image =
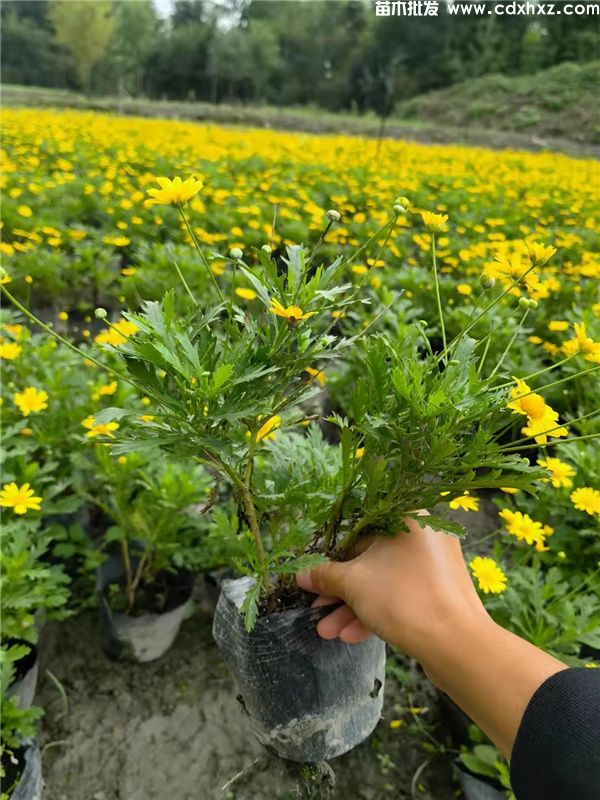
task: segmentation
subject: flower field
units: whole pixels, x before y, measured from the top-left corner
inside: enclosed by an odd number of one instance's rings
[[[126,591],[110,597],[119,613],[133,614],[149,593],[150,577],[184,569],[197,575],[234,566],[266,585],[269,573],[284,576],[313,564],[293,548],[306,531],[327,530],[330,557],[362,529],[395,522],[381,501],[362,516],[379,476],[372,453],[415,474],[414,485],[384,488],[409,513],[424,502],[452,526],[486,513],[492,532],[465,538],[464,553],[486,607],[498,622],[571,665],[600,665],[600,463],[597,446],[600,399],[600,171],[598,163],[564,156],[250,130],[83,113],[12,109],[3,114],[2,301],[1,333],[3,442],[0,502],[3,511],[2,686],[10,686],[19,660],[36,643],[38,610],[58,620],[96,606],[95,571],[111,554],[123,558]],[[350,462],[357,476],[346,528],[338,545],[321,512],[335,502],[334,484]],[[4,749],[14,750],[36,730],[38,711],[14,704],[3,734]],[[228,312],[228,360],[217,360],[215,338],[201,339],[213,318],[193,316],[220,303]],[[376,340],[360,361],[343,349],[377,330],[399,349],[381,356]],[[388,746],[402,725],[421,713],[393,709],[381,726]],[[407,404],[385,405],[387,420],[375,419],[374,386],[401,394]],[[238,475],[235,457],[246,448],[256,471],[253,507],[245,467]],[[263,609],[259,595],[245,610],[249,628]],[[259,528],[272,544],[273,558],[265,562],[260,534]],[[268,525],[283,527],[291,534],[284,547]],[[233,383],[236,378],[255,388],[252,397]],[[294,262],[295,245],[305,245],[306,257]],[[197,325],[198,342],[184,338],[191,325]],[[496,778],[505,781],[505,766],[498,757]],[[478,758],[462,744],[472,770]],[[415,389],[422,364],[424,395]],[[361,384],[366,370],[374,385]]]

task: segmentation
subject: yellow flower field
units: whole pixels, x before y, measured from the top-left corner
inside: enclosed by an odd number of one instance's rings
[[[124,570],[99,597],[121,614],[137,616],[164,575],[232,570],[255,580],[242,608],[247,631],[280,605],[269,605],[279,589],[295,592],[294,576],[328,560],[346,560],[361,537],[398,533],[428,508],[431,527],[465,537],[464,558],[484,606],[499,624],[573,666],[595,667],[600,659],[600,472],[596,449],[600,408],[600,170],[597,162],[550,153],[538,154],[246,129],[81,112],[8,109],[3,120],[0,358],[2,362],[3,468],[0,498],[9,550],[4,569],[16,586],[46,581],[44,600],[31,599],[32,612],[14,612],[13,632],[35,643],[34,612],[45,604],[56,616],[95,605],[107,556]],[[413,716],[429,710],[411,702],[406,710]],[[394,718],[386,727],[395,732],[405,721]]]
[[[119,281],[135,277],[136,252],[142,240],[164,239],[165,219],[171,212],[147,202],[146,192],[158,175],[198,176],[204,183],[203,192],[192,200],[190,210],[194,232],[201,243],[225,252],[234,247],[313,240],[323,228],[324,212],[331,207],[342,213],[342,223],[331,230],[326,241],[356,247],[388,219],[392,200],[400,192],[408,196],[414,207],[449,215],[449,233],[440,237],[440,267],[458,274],[463,280],[487,267],[492,274],[502,274],[502,265],[492,266],[496,254],[507,258],[506,272],[526,241],[541,240],[558,248],[560,256],[545,270],[535,290],[542,297],[557,291],[560,283],[599,276],[596,234],[599,225],[598,182],[600,175],[597,163],[553,154],[531,154],[386,141],[379,152],[375,141],[345,136],[314,136],[257,130],[228,129],[185,122],[123,118],[76,112],[6,110],[4,116],[4,159],[5,223],[2,247],[8,272],[19,273],[19,256],[27,253],[60,251],[76,256],[80,246],[92,242],[121,256]],[[404,216],[382,257],[382,266],[392,270],[416,265],[420,252],[429,250],[423,224],[414,225]]]

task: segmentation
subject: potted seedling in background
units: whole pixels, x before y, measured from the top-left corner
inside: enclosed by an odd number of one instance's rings
[[[17,697],[9,693],[7,689],[15,680],[14,662],[20,660],[27,652],[27,648],[22,646],[0,647],[0,701],[2,710],[0,728],[0,779],[2,787],[2,800],[9,797],[13,800],[41,800],[43,787],[41,754],[35,739],[37,722],[42,713],[41,709],[31,706],[26,708],[21,705]]]
[[[466,800],[515,800],[510,783],[509,765],[495,746],[485,739],[484,735],[478,727],[472,724],[468,726],[470,743],[461,747],[461,751],[455,764],[460,784]]]
[[[3,790],[14,788],[10,796],[15,800],[40,800],[42,787],[41,758],[35,741],[36,723],[42,711],[33,706],[38,674],[37,645],[39,629],[36,618],[41,612],[54,619],[64,618],[68,591],[66,585],[68,581],[61,568],[44,562],[43,557],[49,547],[49,537],[39,530],[39,520],[16,519],[3,522],[2,548],[0,554],[0,608],[2,623],[2,638],[0,644],[0,691],[2,702],[1,747],[2,761],[1,768]],[[3,506],[12,508],[16,514],[23,516],[40,504],[41,498],[25,493],[23,502],[8,506],[9,497],[19,499],[8,486],[3,489],[1,497]]]
[[[103,512],[107,527],[100,541],[100,547],[111,555],[97,568],[97,579],[104,647],[113,658],[128,657],[144,662],[158,658],[171,646],[182,622],[190,611],[194,569],[203,554],[203,541],[207,526],[202,514],[209,506],[210,479],[203,468],[188,461],[173,463],[155,453],[144,456],[137,454],[117,457],[103,444],[94,444],[97,485],[93,494],[83,494]],[[99,430],[94,420],[83,420],[90,433]]]

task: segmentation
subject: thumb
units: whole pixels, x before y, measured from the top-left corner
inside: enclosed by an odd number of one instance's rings
[[[342,562],[334,562],[330,561],[318,566],[312,570],[298,573],[296,577],[297,583],[300,588],[310,592],[339,598],[345,601],[347,577],[347,564]]]

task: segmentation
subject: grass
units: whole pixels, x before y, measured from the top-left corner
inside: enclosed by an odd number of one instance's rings
[[[490,126],[495,129],[523,133],[531,133],[537,136],[560,137],[576,142],[600,145],[600,60],[585,64],[564,63],[534,74],[515,77],[496,74],[464,82],[447,89],[434,92],[405,101],[396,110],[403,116],[449,126],[482,127]]]

